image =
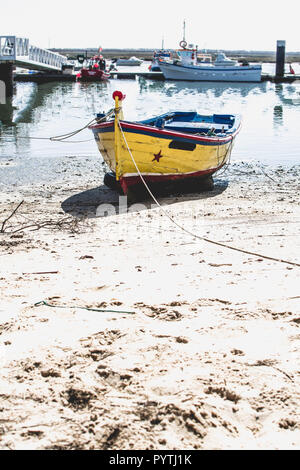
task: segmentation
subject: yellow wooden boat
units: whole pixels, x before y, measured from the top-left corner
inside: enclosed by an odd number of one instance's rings
[[[161,181],[172,181],[182,179],[189,181],[196,178],[202,180],[209,177],[226,164],[229,160],[235,138],[241,128],[241,120],[239,115],[225,114],[201,115],[194,112],[171,112],[145,120],[133,122],[124,120],[122,108],[122,102],[125,97],[122,92],[116,91],[112,95],[115,101],[114,116],[108,118],[103,114],[97,114],[97,123],[90,126],[92,130],[100,152],[111,171],[116,183],[126,195],[131,187],[142,183],[142,176],[147,185]]]

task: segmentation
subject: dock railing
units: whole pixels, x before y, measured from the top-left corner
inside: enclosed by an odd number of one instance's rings
[[[13,62],[20,66],[23,66],[28,68],[33,64],[37,69],[40,63],[42,69],[49,67],[49,69],[60,70],[63,64],[67,63],[67,58],[64,56],[42,48],[31,45],[28,38],[21,38],[14,36],[0,36],[0,62]]]

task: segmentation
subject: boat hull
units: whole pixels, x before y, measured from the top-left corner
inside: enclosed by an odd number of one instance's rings
[[[261,65],[243,66],[228,66],[224,67],[220,66],[201,66],[203,65],[188,66],[163,62],[160,62],[160,68],[163,74],[166,79],[178,80],[199,81],[245,82],[261,82]]]
[[[116,65],[119,66],[139,66],[141,65],[142,61],[138,60],[130,60],[120,59],[116,61]]]
[[[102,70],[96,70],[82,69],[78,75],[77,80],[86,82],[101,81],[105,81],[109,79],[111,75],[107,72]]]
[[[223,166],[229,159],[236,134],[221,138],[193,135],[180,132],[169,131],[152,126],[148,126],[124,121],[120,121],[121,132],[118,127],[116,136],[114,122],[110,121],[91,126],[99,150],[110,169],[116,174],[116,178],[120,183],[125,195],[128,191],[128,188],[141,183],[140,173],[146,182],[155,183],[155,182],[191,178],[199,178],[211,175]],[[118,156],[116,157],[116,143]],[[134,160],[138,168],[135,167]]]

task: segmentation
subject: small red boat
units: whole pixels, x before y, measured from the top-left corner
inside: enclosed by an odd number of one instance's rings
[[[81,70],[77,75],[77,80],[82,81],[99,81],[108,80],[110,77],[110,73],[106,69],[106,64],[105,60],[101,54],[100,56],[96,56],[92,57],[87,66],[82,68]]]

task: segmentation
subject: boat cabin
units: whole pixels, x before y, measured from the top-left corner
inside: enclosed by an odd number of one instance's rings
[[[192,43],[188,48],[186,48],[180,49],[176,51],[181,61],[181,64],[186,66],[191,65],[196,65],[197,63],[197,49],[193,47]]]

